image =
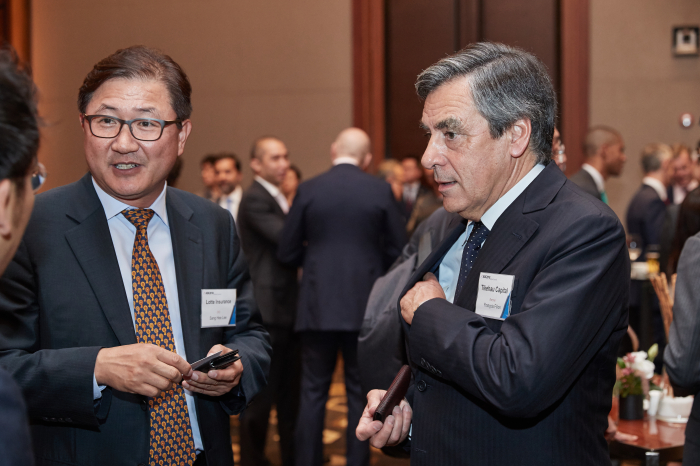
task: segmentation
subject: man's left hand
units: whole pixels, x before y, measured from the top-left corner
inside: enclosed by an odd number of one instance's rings
[[[412,324],[413,317],[415,312],[420,305],[429,300],[435,298],[439,298],[446,299],[445,294],[436,277],[433,273],[427,272],[423,278],[424,280],[416,283],[412,289],[408,291],[400,301],[401,313],[404,319],[409,325]]]
[[[228,367],[224,369],[216,370],[210,370],[207,374],[199,371],[194,371],[190,377],[183,380],[182,385],[184,389],[210,396],[221,396],[226,394],[239,384],[243,370],[243,366],[240,359]],[[208,355],[221,351],[222,355],[231,352],[231,349],[222,345],[216,345],[208,351]]]

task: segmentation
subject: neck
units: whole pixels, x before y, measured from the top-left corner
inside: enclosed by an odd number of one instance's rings
[[[652,178],[657,180],[661,182],[665,185],[664,180],[663,172],[651,172],[646,174],[645,173],[645,177]]]
[[[586,161],[586,163],[596,169],[602,176],[605,181],[609,178],[609,174],[605,168],[604,162],[600,156],[589,157]]]

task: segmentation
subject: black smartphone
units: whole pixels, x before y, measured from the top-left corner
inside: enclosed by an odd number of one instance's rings
[[[194,363],[191,365],[192,369],[205,373],[211,370],[217,370],[227,368],[236,361],[240,359],[239,350],[236,349],[226,354],[220,356],[220,352],[207,357]]]

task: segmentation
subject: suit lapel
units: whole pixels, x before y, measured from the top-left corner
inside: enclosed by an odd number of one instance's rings
[[[200,354],[201,302],[201,291],[203,283],[203,260],[202,235],[201,230],[190,222],[193,213],[192,209],[177,196],[177,192],[168,187],[166,205],[172,242],[183,336],[187,354],[190,359],[198,358]]]
[[[123,282],[105,214],[88,174],[78,184],[80,190],[66,215],[80,223],[65,233],[65,237],[84,273],[108,321],[121,345],[137,343],[134,327],[125,290],[122,285]]]
[[[282,209],[279,205],[277,201],[267,190],[264,186],[257,181],[254,181],[251,187],[257,190],[260,195],[267,199],[270,204],[273,205],[273,209],[275,210],[275,213],[281,216],[285,216],[286,215]]]

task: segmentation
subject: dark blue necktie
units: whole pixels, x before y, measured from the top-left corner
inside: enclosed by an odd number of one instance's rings
[[[456,291],[454,297],[455,301],[460,293],[472,268],[482,244],[488,235],[489,230],[481,221],[473,223],[473,227],[463,251]]]

